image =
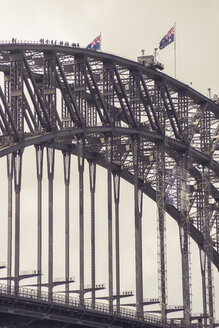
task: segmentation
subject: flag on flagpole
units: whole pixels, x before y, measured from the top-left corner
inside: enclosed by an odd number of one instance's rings
[[[101,35],[97,36],[90,44],[87,44],[89,45],[85,48],[96,51],[100,50],[101,44]]]
[[[175,35],[175,27],[174,25],[162,39],[159,44],[159,48],[160,50],[164,48],[174,41]]]

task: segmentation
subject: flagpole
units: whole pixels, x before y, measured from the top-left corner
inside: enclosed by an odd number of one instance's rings
[[[176,78],[176,22],[174,22],[174,78]]]

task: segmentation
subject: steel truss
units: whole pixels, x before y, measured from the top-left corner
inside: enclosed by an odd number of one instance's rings
[[[70,303],[70,243],[69,220],[71,154],[78,155],[79,199],[80,280],[79,285],[80,306],[85,305],[85,293],[91,292],[92,308],[94,312],[96,306],[97,292],[101,287],[96,285],[96,264],[95,251],[96,229],[95,209],[96,169],[97,164],[107,168],[108,276],[108,295],[103,298],[109,302],[108,312],[111,316],[114,312],[115,299],[117,316],[122,311],[120,283],[120,177],[133,184],[135,247],[135,287],[137,320],[143,319],[145,302],[143,292],[143,261],[142,250],[143,192],[157,202],[158,240],[158,268],[160,312],[163,323],[167,320],[170,309],[168,304],[165,229],[165,216],[167,211],[178,223],[179,229],[182,269],[183,312],[182,322],[185,328],[190,327],[193,319],[191,306],[192,300],[191,294],[190,251],[189,247],[190,237],[194,239],[200,248],[203,300],[203,321],[204,327],[214,327],[214,299],[212,263],[219,269],[219,220],[218,216],[219,196],[219,169],[218,156],[219,106],[194,90],[164,74],[125,59],[84,49],[54,45],[18,44],[0,44],[0,69],[4,74],[3,88],[0,85],[0,157],[7,156],[8,202],[7,292],[14,288],[15,294],[19,295],[20,281],[28,276],[37,276],[37,296],[40,300],[43,285],[48,287],[48,300],[53,301],[53,289],[58,283],[54,281],[53,266],[54,251],[53,234],[53,191],[55,156],[56,149],[63,151],[65,195],[65,279],[58,284],[65,284],[65,305]],[[23,150],[30,145],[36,146],[37,185],[37,272],[30,274],[21,274],[20,269],[20,202]],[[85,159],[89,160],[89,170],[91,206],[91,247],[91,288],[85,288],[84,265],[84,173]],[[43,152],[45,147],[47,154],[48,198],[48,283],[42,283],[42,204]],[[14,216],[14,231],[15,255],[12,250],[13,240],[12,229]],[[115,262],[113,258],[114,231],[115,233]],[[113,192],[115,213],[113,214]],[[14,275],[12,272],[14,259]],[[12,186],[14,181],[14,195]],[[13,201],[15,205],[13,214]]]

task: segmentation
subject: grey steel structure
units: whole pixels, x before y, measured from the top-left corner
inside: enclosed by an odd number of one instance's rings
[[[214,302],[212,264],[219,270],[219,145],[219,106],[190,87],[156,70],[126,59],[104,53],[42,41],[38,43],[0,43],[0,69],[3,78],[0,88],[0,157],[7,157],[8,194],[8,223],[7,276],[0,279],[7,279],[7,286],[0,286],[0,325],[40,327],[162,327],[178,325],[188,328],[195,322],[197,326],[214,327]],[[22,188],[22,157],[26,147],[31,145],[36,147],[38,221],[37,226],[37,271],[21,275],[20,268],[20,195]],[[120,236],[119,231],[120,177],[134,185],[134,215],[133,225],[135,236],[136,311],[126,311],[121,305],[121,298],[128,295],[122,294],[120,288]],[[102,307],[96,303],[97,291],[104,287],[96,285],[95,240],[95,212],[96,164],[107,169],[108,242],[108,295],[104,298],[109,304]],[[158,260],[159,299],[144,300],[143,292],[142,233],[142,220],[143,192],[157,203]],[[56,150],[62,151],[64,163],[65,207],[65,278],[59,282],[54,280],[53,265],[54,254],[53,231],[53,194],[55,155]],[[179,226],[182,272],[182,283],[183,305],[175,308],[168,307],[167,294],[166,236],[165,213],[173,217]],[[80,273],[79,290],[70,290],[70,284],[74,281],[70,276],[69,193],[71,165],[71,155],[78,156],[79,190],[79,269]],[[202,281],[203,315],[194,319],[191,310],[190,251],[189,241],[191,237],[200,247],[200,262]],[[84,265],[85,258],[84,239],[84,171],[85,159],[89,164],[91,207],[91,288],[85,288]],[[46,148],[48,184],[48,282],[42,283],[42,189],[44,150]],[[145,314],[145,305],[160,303],[160,319]],[[36,291],[21,288],[21,280],[29,277],[37,277]],[[175,324],[167,318],[167,313],[183,309],[183,318]],[[53,295],[53,287],[65,284],[64,298]],[[113,231],[115,231],[115,262],[113,258]],[[79,294],[79,300],[70,296],[71,291]],[[85,300],[86,292],[91,292],[91,301]],[[14,236],[12,232],[12,214],[14,215]],[[48,287],[48,293],[41,291],[44,286]],[[11,254],[13,242],[15,246],[15,254]],[[116,282],[113,281],[114,261]],[[115,230],[113,230],[113,216],[115,220]],[[15,196],[14,213],[12,203]]]

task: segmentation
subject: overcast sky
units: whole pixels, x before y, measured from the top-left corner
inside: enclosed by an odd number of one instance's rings
[[[152,54],[162,38],[176,22],[177,72],[177,79],[187,84],[192,83],[192,87],[208,96],[207,88],[211,88],[212,94],[219,93],[219,67],[218,63],[219,53],[218,37],[219,25],[219,0],[158,0],[154,1],[142,0],[34,0],[6,1],[0,0],[1,15],[0,26],[0,40],[9,40],[14,37],[20,40],[37,40],[41,38],[60,41],[79,42],[81,46],[85,46],[101,33],[102,39],[102,51],[113,53],[135,60],[141,53],[141,49],[145,49],[146,54]],[[174,54],[173,43],[159,52],[157,59],[165,65],[165,74],[174,75]],[[26,190],[24,194],[30,201],[24,201],[25,205],[29,204],[29,210],[31,211],[31,197],[36,196],[36,189],[34,192],[29,185],[35,172],[27,169],[26,176]],[[156,257],[156,223],[154,219],[150,226],[154,229],[153,239],[153,247],[149,248],[145,261],[152,269],[155,265],[147,259]],[[153,273],[148,270],[147,275],[147,283],[150,293],[144,296],[149,297],[158,297],[157,292],[150,290],[150,284],[156,286]],[[175,223],[169,223],[173,233],[168,241],[170,247],[176,248],[179,255],[179,247],[174,245],[178,232]],[[175,290],[174,279],[170,273],[172,289],[170,287],[170,304],[178,304],[174,294]],[[155,206],[146,199],[146,210],[150,209],[152,218],[156,215]],[[200,299],[200,294],[192,304],[196,312],[201,312]],[[132,284],[123,282],[123,287],[127,289],[134,289]],[[201,285],[195,282],[193,291],[197,294]],[[57,199],[62,197],[60,191],[63,187],[57,187]],[[197,260],[199,255],[196,248],[192,257]],[[100,281],[106,274],[103,270],[103,274],[98,277],[100,282],[108,283],[106,281]],[[134,209],[123,206],[126,214]],[[63,177],[61,172],[57,182],[62,184]],[[218,283],[218,273],[215,273],[215,282]],[[1,168],[5,170],[5,164],[1,161]],[[175,252],[169,258],[174,261]],[[77,175],[74,182],[77,188]],[[7,195],[5,191],[1,191],[3,196]],[[126,234],[123,238],[127,237],[129,233],[126,229]],[[148,229],[144,228],[144,233],[147,234]],[[71,274],[77,277],[77,272]],[[125,205],[126,199],[122,199]],[[180,261],[177,266],[180,268]],[[216,311],[219,318],[219,311]],[[24,269],[28,269],[26,264]],[[28,217],[27,213],[24,220]],[[76,162],[74,166],[76,171]]]
[[[206,94],[208,88],[212,88],[213,93],[219,92],[217,80],[219,70],[218,65],[219,49],[217,35],[219,28],[219,22],[218,18],[219,4],[218,0],[183,0],[159,0],[155,1],[139,0],[79,0],[39,0],[35,2],[30,0],[12,1],[1,1],[1,40],[15,37],[22,39],[38,40],[42,37],[57,40],[75,41],[86,46],[93,38],[102,33],[102,47],[103,51],[114,53],[134,59],[140,54],[141,49],[145,49],[148,54],[152,54],[154,49],[158,46],[161,39],[176,22],[177,28],[177,75],[178,79],[188,84],[192,81],[193,87]],[[166,73],[173,76],[173,44],[160,51],[159,56],[160,61],[164,63]]]

